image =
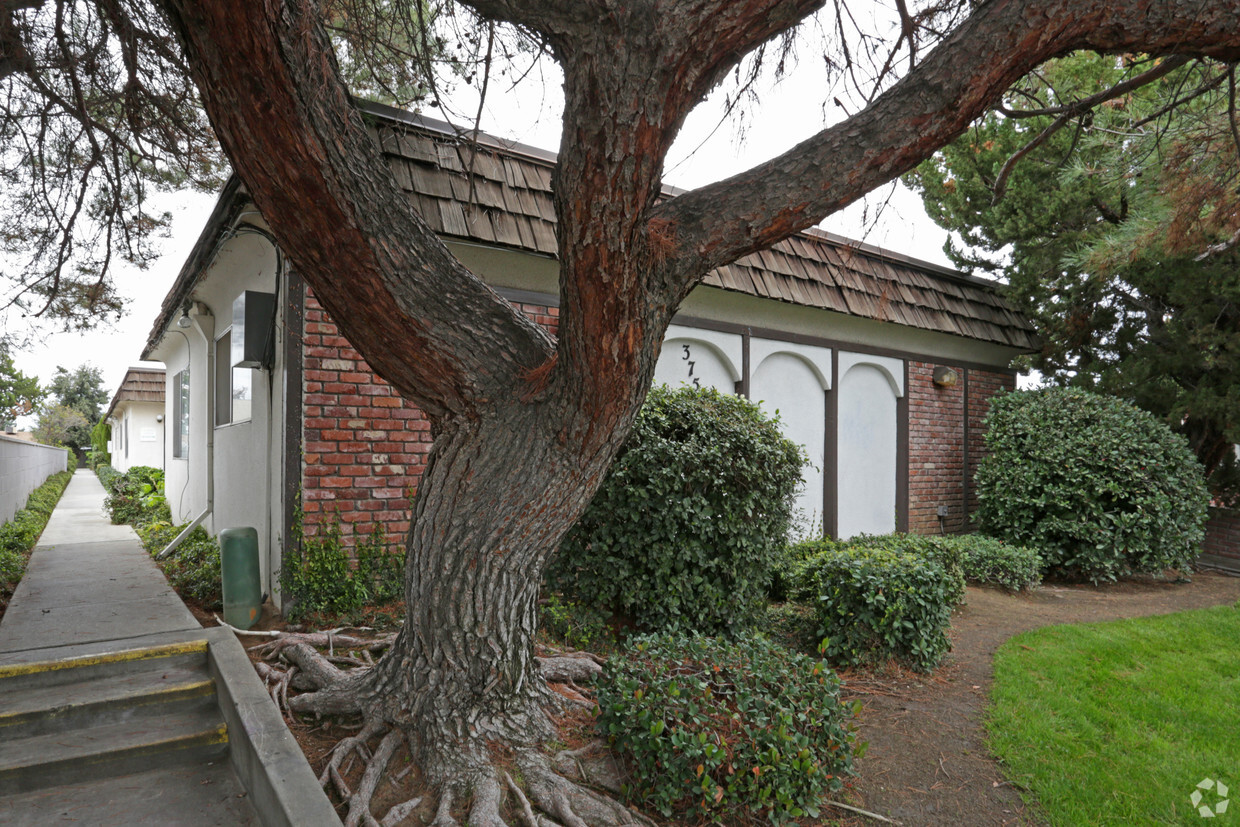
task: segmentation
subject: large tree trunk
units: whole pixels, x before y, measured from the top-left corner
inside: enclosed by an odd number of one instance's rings
[[[619,435],[627,431],[624,421],[598,421],[574,411],[552,412],[546,404],[502,407],[471,421],[452,424],[437,437],[415,502],[406,573],[406,619],[392,651],[375,670],[365,690],[387,709],[389,719],[407,721],[419,765],[438,784],[467,772],[485,771],[491,759],[486,745],[496,743],[533,747],[551,734],[544,709],[548,699],[532,650],[542,569],[561,538],[583,510],[614,455]],[[641,395],[635,395],[626,414],[637,407]]]

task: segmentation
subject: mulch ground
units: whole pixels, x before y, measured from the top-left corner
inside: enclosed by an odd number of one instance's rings
[[[992,659],[999,645],[1018,633],[1049,625],[1090,622],[1163,614],[1240,601],[1240,578],[1202,571],[1189,584],[1137,577],[1102,587],[1051,584],[1026,594],[1013,595],[997,590],[969,587],[966,604],[954,615],[951,632],[952,651],[944,665],[927,677],[894,670],[887,675],[853,674],[844,676],[848,696],[861,700],[860,738],[870,743],[867,754],[857,762],[858,777],[841,799],[910,827],[925,825],[1006,825],[1043,823],[1035,807],[1026,806],[1019,791],[1004,780],[1001,767],[986,749],[983,720],[992,680]],[[843,818],[846,827],[872,827],[879,822],[861,817]]]

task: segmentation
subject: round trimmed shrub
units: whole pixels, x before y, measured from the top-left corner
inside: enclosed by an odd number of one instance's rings
[[[822,796],[842,786],[843,776],[851,773],[855,736],[848,727],[853,709],[840,703],[838,679],[826,664],[789,651],[761,637],[729,643],[716,638],[663,636],[634,639],[628,650],[609,659],[598,693],[600,730],[625,759],[631,772],[625,794],[678,823],[719,823],[726,814],[729,822],[778,823],[805,816],[816,817]]]
[[[776,420],[767,419],[754,404],[738,396],[687,387],[673,390],[661,386],[653,388],[629,436],[596,496],[564,541],[547,575],[548,585],[578,600],[604,606],[631,619],[639,628],[710,633],[745,628],[760,616],[771,569],[786,540],[803,463],[803,450],[782,436]]]
[[[1015,544],[1033,547],[1041,554],[1050,571],[1062,577],[1107,581],[1131,572],[1160,572],[1168,568],[1186,569],[1191,563],[1203,538],[1209,498],[1202,469],[1185,440],[1152,415],[1120,399],[1073,388],[1049,388],[997,396],[985,421],[988,454],[979,465],[975,483],[980,504],[975,519],[984,532]]]

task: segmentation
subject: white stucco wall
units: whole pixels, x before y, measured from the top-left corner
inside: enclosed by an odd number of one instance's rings
[[[112,428],[111,451],[111,466],[122,473],[135,466],[146,466],[163,469],[165,463],[164,412],[164,404],[155,402],[126,402],[118,403],[109,421]]]
[[[702,388],[713,388],[725,393],[735,393],[736,384],[741,378],[743,340],[740,335],[715,332],[673,325],[669,327],[656,365],[654,382],[671,386],[690,385]]]
[[[839,356],[837,523],[839,538],[846,539],[861,533],[872,534],[888,533],[896,529],[897,427],[897,399],[903,395],[903,363],[899,360],[842,352]]]
[[[231,328],[233,301],[245,290],[273,293],[276,289],[276,258],[272,245],[260,234],[240,233],[223,242],[212,264],[193,290],[193,326],[185,331],[176,327],[176,320],[153,355],[166,363],[168,379],[166,412],[167,452],[166,491],[176,522],[190,521],[210,506],[210,515],[203,525],[213,536],[226,528],[252,526],[259,535],[260,568],[265,590],[272,594],[278,570],[282,544],[283,364],[283,326],[276,320],[275,366],[273,371],[243,368],[253,388],[249,419],[215,425],[216,342]],[[190,456],[186,459],[173,458],[175,376],[189,361],[191,382]]]

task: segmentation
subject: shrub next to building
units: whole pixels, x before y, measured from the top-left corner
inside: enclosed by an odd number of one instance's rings
[[[625,614],[642,628],[714,632],[747,626],[760,613],[772,564],[786,540],[803,461],[802,450],[782,436],[776,422],[765,418],[756,405],[743,398],[703,389],[654,387],[630,435],[595,498],[563,543],[548,578],[552,586]]]
[[[1155,417],[1119,399],[1072,388],[1048,388],[996,397],[986,421],[986,443],[990,452],[978,468],[976,483],[979,505],[975,520],[986,533],[1039,550],[1054,574],[1098,583],[1132,572],[1159,572],[1168,568],[1186,569],[1195,557],[1204,534],[1208,496],[1201,467],[1184,439]]]

